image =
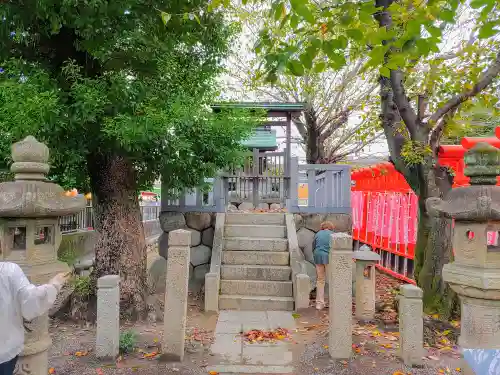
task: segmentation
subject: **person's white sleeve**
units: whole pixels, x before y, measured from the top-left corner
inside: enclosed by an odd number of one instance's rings
[[[38,286],[31,284],[20,267],[17,267],[12,278],[14,289],[16,292],[18,301],[20,302],[22,316],[29,321],[37,317],[42,315],[48,311],[55,301],[58,293],[57,285],[49,284]]]

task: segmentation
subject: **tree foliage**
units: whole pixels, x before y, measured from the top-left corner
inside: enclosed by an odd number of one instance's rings
[[[428,0],[424,1],[402,0],[374,0],[319,2],[308,0],[278,0],[271,3],[276,27],[266,27],[261,32],[259,45],[255,48],[263,57],[263,71],[269,81],[276,81],[278,76],[285,74],[302,77],[310,71],[339,70],[350,60],[367,56],[366,71],[375,70],[379,76],[381,113],[380,117],[393,163],[419,197],[419,227],[416,258],[416,279],[424,290],[424,301],[428,307],[443,306],[443,299],[448,293],[441,277],[442,264],[448,260],[450,251],[449,230],[452,224],[441,218],[430,218],[424,203],[428,197],[444,195],[451,187],[452,179],[447,170],[437,165],[437,150],[444,132],[451,126],[467,120],[467,116],[475,114],[474,107],[494,109],[498,102],[497,78],[500,72],[500,50],[498,44],[500,29],[500,4],[495,0]],[[467,33],[473,36],[471,43],[468,39],[459,51],[454,51],[457,69],[451,72],[448,59],[441,56],[445,34],[464,16],[469,18],[471,25]],[[280,31],[289,26],[294,32],[293,37],[286,37]],[[477,47],[484,42],[489,43],[491,49]]]
[[[121,273],[122,300],[128,302],[131,313],[143,313],[145,308],[145,245],[137,198],[137,189],[150,184],[161,175],[170,188],[193,187],[239,156],[239,141],[247,135],[253,125],[251,120],[237,113],[213,115],[208,105],[217,96],[215,78],[222,70],[221,60],[226,56],[233,32],[232,27],[219,12],[207,12],[208,2],[203,0],[166,2],[137,0],[127,1],[28,0],[21,2],[1,2],[0,7],[0,103],[0,125],[2,161],[8,164],[9,144],[31,133],[52,148],[52,178],[68,186],[92,190],[95,203],[98,234],[96,277],[110,273]]]
[[[228,94],[239,99],[305,103],[305,110],[303,116],[293,119],[298,130],[306,153],[306,158],[309,163],[336,163],[360,151],[375,141],[383,134],[377,120],[375,96],[371,94],[376,91],[377,86],[371,73],[362,72],[365,58],[347,60],[345,66],[337,70],[327,69],[319,65],[314,69],[305,70],[302,76],[278,75],[275,81],[269,82],[261,69],[262,59],[254,50],[255,44],[259,42],[259,30],[265,27],[271,29],[285,39],[293,37],[295,31],[288,25],[275,25],[275,12],[270,12],[271,5],[266,3],[253,3],[244,5],[233,4],[231,15],[242,23],[239,47],[233,51],[227,64],[229,72],[226,82]],[[302,60],[307,66],[307,61]]]

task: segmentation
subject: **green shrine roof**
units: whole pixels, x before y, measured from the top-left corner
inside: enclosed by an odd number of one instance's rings
[[[222,109],[238,109],[261,110],[265,110],[272,117],[282,117],[288,113],[299,113],[305,110],[305,103],[289,102],[279,103],[281,102],[229,102],[225,103],[217,103],[210,106],[216,112]],[[268,151],[278,149],[277,135],[276,130],[271,128],[257,128],[252,136],[241,143],[248,148],[256,148]],[[267,126],[280,126],[279,122],[274,123],[270,122]]]
[[[284,103],[272,102],[230,102],[226,103],[217,103],[210,106],[215,110],[225,108],[230,108],[263,109],[268,111],[283,112],[302,112],[305,107],[305,103],[288,102]]]

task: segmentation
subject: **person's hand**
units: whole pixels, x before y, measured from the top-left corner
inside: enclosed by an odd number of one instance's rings
[[[63,273],[60,273],[53,277],[49,282],[51,284],[55,286],[59,291],[63,285],[67,282],[70,276],[70,274],[69,272],[65,273],[67,272]]]

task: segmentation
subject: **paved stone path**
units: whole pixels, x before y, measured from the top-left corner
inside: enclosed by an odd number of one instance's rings
[[[215,339],[210,349],[213,356],[207,369],[221,374],[289,374],[293,372],[291,343],[287,341],[279,341],[275,343],[258,343],[250,344],[242,340],[240,333],[255,329],[267,330],[281,328],[292,330],[296,328],[295,321],[291,312],[285,311],[236,311],[222,310],[219,315],[215,332]]]

